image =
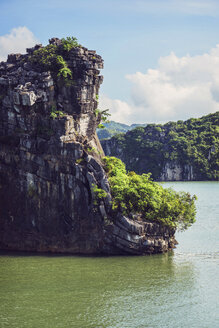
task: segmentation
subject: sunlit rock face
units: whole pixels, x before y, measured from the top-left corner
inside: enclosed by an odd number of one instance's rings
[[[159,180],[164,181],[180,181],[184,180],[188,181],[195,180],[193,173],[193,166],[191,165],[180,165],[179,163],[173,162],[166,162],[162,169],[162,171]]]
[[[8,56],[7,62],[0,62],[0,249],[46,252],[57,252],[77,254],[143,254],[163,252],[174,246],[174,231],[168,229],[153,223],[144,223],[135,218],[127,218],[118,213],[116,218],[112,216],[110,189],[106,174],[101,163],[101,157],[103,152],[95,131],[101,116],[94,112],[97,107],[97,97],[103,78],[99,74],[103,64],[102,58],[94,52],[82,47],[77,47],[70,50],[65,59],[72,73],[73,83],[67,85],[57,80],[50,71],[43,71],[41,67],[31,64],[28,58],[35,50],[40,49],[42,45],[38,45],[28,50],[26,55],[14,54]],[[95,185],[104,190],[107,194],[106,199],[96,202],[93,190]],[[60,46],[61,40],[53,38],[50,43]]]

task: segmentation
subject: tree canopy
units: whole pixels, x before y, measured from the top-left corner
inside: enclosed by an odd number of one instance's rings
[[[119,134],[110,139],[109,144],[111,148],[111,155],[121,158],[125,163],[128,170],[133,170],[138,173],[144,173],[151,172],[154,179],[159,179],[162,169],[167,162],[176,163],[182,166],[189,165],[193,167],[194,174],[197,180],[219,180],[219,111],[196,119],[192,118],[186,121],[169,122],[163,125],[159,124],[149,124],[145,127],[138,127],[124,134]],[[105,144],[109,141],[103,141],[103,149]]]
[[[169,188],[167,189],[163,188],[159,183],[152,181],[150,174],[145,174],[139,175],[132,171],[127,173],[124,163],[120,159],[113,157],[104,157],[103,161],[105,169],[108,175],[113,201],[112,208],[115,213],[120,211],[125,215],[136,214],[140,214],[143,220],[156,221],[165,225],[181,230],[186,229],[194,223],[196,211],[195,204],[196,196],[192,196],[186,192],[177,192]]]

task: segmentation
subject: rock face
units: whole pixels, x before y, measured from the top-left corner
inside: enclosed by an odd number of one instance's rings
[[[180,181],[184,180],[189,181],[195,180],[195,178],[193,172],[193,166],[188,164],[183,165],[175,162],[169,162],[167,161],[163,166],[161,174],[159,178],[160,181]]]
[[[127,218],[118,213],[116,218],[112,216],[110,189],[106,174],[101,164],[102,148],[95,132],[100,119],[99,115],[94,115],[97,107],[97,97],[102,78],[99,74],[103,64],[102,58],[94,52],[82,47],[78,47],[71,49],[65,58],[72,73],[74,83],[67,85],[56,80],[49,71],[45,71],[31,64],[28,58],[33,51],[41,48],[40,44],[31,49],[27,49],[28,54],[23,55],[17,54],[9,55],[7,62],[0,62],[0,249],[45,252],[59,252],[77,254],[143,254],[163,252],[174,246],[174,231],[155,223],[139,221],[139,218]],[[97,202],[93,188],[96,185],[107,193],[106,199]],[[61,40],[51,38],[50,43],[60,46]]]
[[[112,138],[105,140],[101,140],[101,144],[103,148],[104,152],[107,156],[113,156],[117,157],[123,161],[126,165],[129,170],[133,170],[140,174],[145,173],[152,172],[154,180],[161,181],[189,181],[198,180],[197,175],[194,174],[194,170],[192,164],[184,164],[177,161],[165,160],[163,159],[161,154],[157,154],[152,161],[150,160],[147,152],[142,151],[140,155],[132,156],[132,153],[125,150],[118,139]],[[141,149],[139,145],[139,152]]]
[[[165,124],[149,124],[145,127],[139,127],[123,134],[119,134],[114,136],[110,139],[101,140],[102,147],[106,155],[117,157],[123,161],[126,165],[127,170],[141,174],[151,172],[153,180],[162,181],[188,181],[195,180],[199,181],[208,180],[219,180],[219,174],[218,158],[219,148],[219,136],[218,132],[219,116],[218,112],[195,119],[192,118],[186,121],[169,122]]]

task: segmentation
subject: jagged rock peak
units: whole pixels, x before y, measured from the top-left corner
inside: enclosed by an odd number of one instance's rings
[[[103,60],[98,54],[94,56],[94,52],[80,46],[73,47],[68,51],[64,49],[62,41],[56,38],[52,38],[49,45],[53,45],[58,49],[48,48],[49,54],[45,52],[39,53],[39,50],[48,49],[41,45],[37,45],[33,48],[27,49],[27,54],[23,55],[19,54],[12,54],[8,56],[7,62],[1,62],[0,67],[0,100],[12,117],[14,112],[19,113],[21,117],[30,115],[33,120],[39,116],[44,114],[45,126],[47,121],[50,129],[51,121],[49,116],[58,117],[63,123],[68,121],[67,128],[68,141],[83,138],[91,142],[91,147],[94,147],[97,143],[95,134],[97,125],[99,124],[100,118],[95,112],[98,102],[98,95],[100,84],[102,83],[103,77],[99,75],[100,70],[103,66]],[[67,77],[60,75],[60,70],[64,67],[69,75]],[[25,127],[33,132],[33,124]],[[61,62],[57,62],[57,57],[62,57]],[[7,122],[3,129],[8,130]],[[67,116],[72,115],[72,120]],[[70,132],[75,131],[74,135]],[[14,127],[10,126],[11,130]],[[100,148],[99,141],[98,148]]]
[[[96,128],[101,118],[97,110],[99,88],[103,78],[99,74],[103,64],[102,58],[96,53],[78,45],[64,47],[64,41],[52,37],[48,46],[37,45],[27,50],[27,54],[10,54],[6,62],[0,62],[0,212],[0,249],[46,252],[61,252],[91,254],[142,254],[162,252],[174,246],[174,230],[148,222],[140,222],[136,219],[129,219],[119,213],[116,218],[112,217],[111,204],[111,194],[107,176],[101,163],[102,149],[96,134]],[[104,199],[96,199],[94,185],[106,193]]]

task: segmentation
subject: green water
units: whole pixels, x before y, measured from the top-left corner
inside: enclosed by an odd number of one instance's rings
[[[182,327],[213,328],[219,327],[218,304],[218,275],[218,257],[219,183],[215,182],[191,182],[165,183],[165,186],[172,186],[178,190],[186,190],[196,194],[199,198],[197,204],[198,208],[197,221],[191,229],[185,232],[177,234],[179,244],[176,250],[168,254],[143,257],[105,257],[99,258],[67,256],[40,256],[16,254],[1,254],[0,259],[0,327],[23,328],[93,327],[121,328],[160,327]]]

